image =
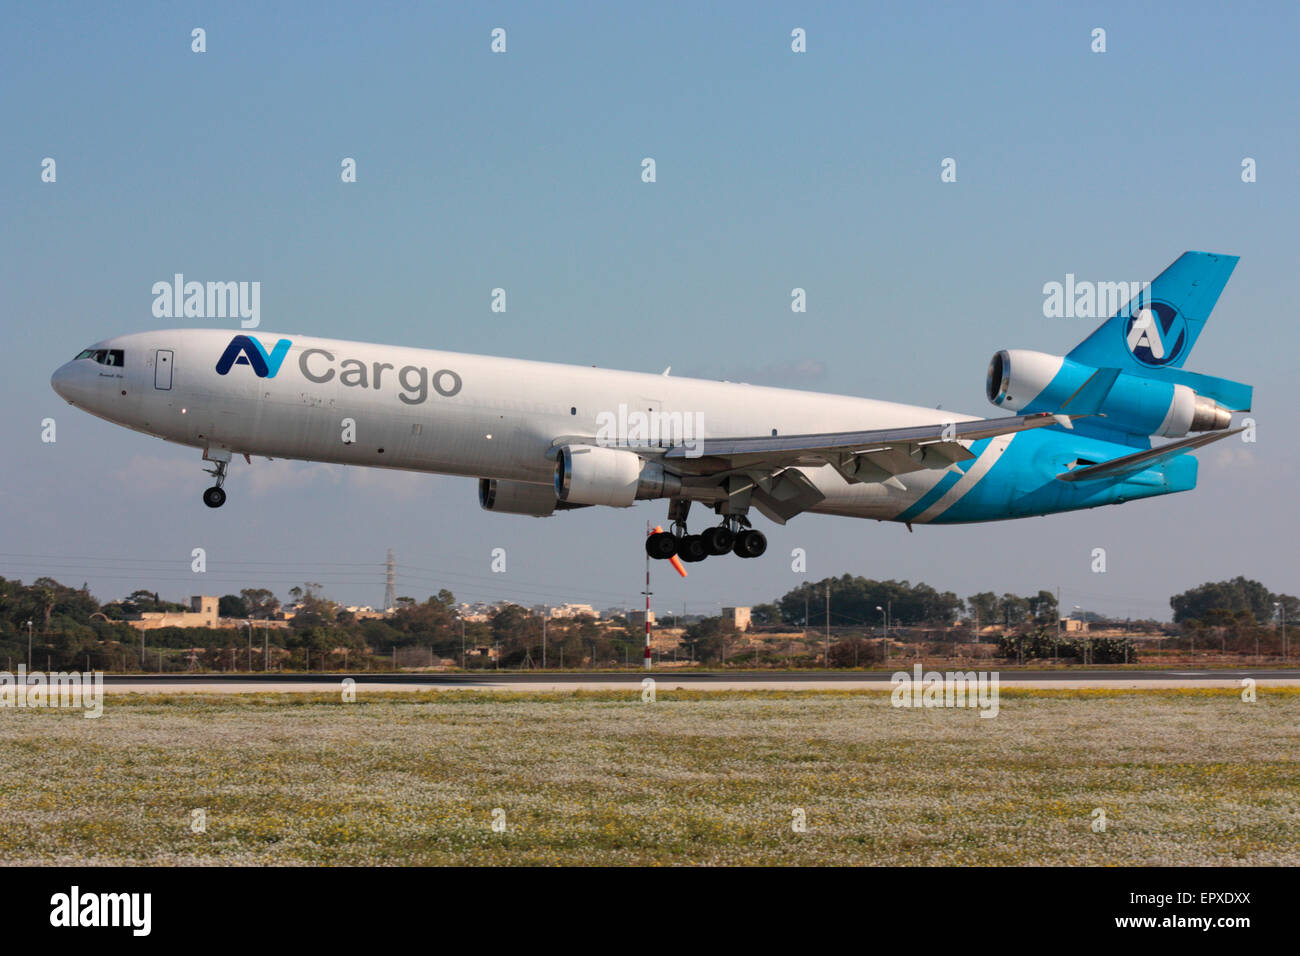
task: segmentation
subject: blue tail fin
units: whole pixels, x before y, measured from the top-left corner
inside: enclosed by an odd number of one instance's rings
[[[1163,369],[1178,369],[1183,366],[1239,259],[1235,256],[1188,251],[1169,266],[1144,290],[1068,354],[1069,359],[1097,368],[1117,368],[1140,373]]]

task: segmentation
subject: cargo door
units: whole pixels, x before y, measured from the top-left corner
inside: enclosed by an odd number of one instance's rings
[[[172,389],[173,371],[173,350],[156,350],[155,364],[155,388],[159,390],[168,390]]]

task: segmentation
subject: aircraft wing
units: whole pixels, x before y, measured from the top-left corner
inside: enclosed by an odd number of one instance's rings
[[[678,445],[665,451],[664,460],[681,466],[695,459],[705,466],[702,471],[741,469],[752,467],[778,467],[801,463],[826,462],[844,471],[851,458],[853,464],[851,480],[881,480],[894,475],[930,468],[943,468],[973,457],[963,443],[1060,423],[1074,416],[1040,413],[1027,415],[898,428],[776,436],[703,439],[696,446]]]
[[[895,428],[796,435],[705,439],[695,446],[677,445],[664,452],[665,463],[690,475],[724,478],[728,496],[742,495],[771,520],[781,523],[820,502],[825,496],[796,466],[830,464],[850,483],[875,482],[906,490],[898,476],[921,470],[950,468],[974,457],[965,443],[1059,423],[1069,426],[1071,415],[1040,413],[1029,415]]]

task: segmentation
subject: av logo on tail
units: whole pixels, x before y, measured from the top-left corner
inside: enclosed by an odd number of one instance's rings
[[[1164,366],[1177,359],[1184,347],[1187,337],[1186,322],[1175,308],[1163,301],[1154,301],[1138,308],[1137,312],[1129,319],[1125,329],[1127,347],[1138,361],[1151,366]]]
[[[258,378],[272,378],[277,374],[291,345],[290,339],[280,339],[269,354],[257,338],[243,335],[235,335],[216,364],[216,372],[221,375],[226,375],[234,365],[250,365]]]

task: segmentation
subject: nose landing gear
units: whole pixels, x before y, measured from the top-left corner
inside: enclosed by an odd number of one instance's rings
[[[222,487],[224,483],[230,458],[228,454],[224,459],[208,458],[213,461],[214,467],[210,469],[204,469],[206,473],[213,475],[215,479],[215,485],[205,490],[202,496],[204,504],[211,508],[220,508],[225,502],[227,496]]]

